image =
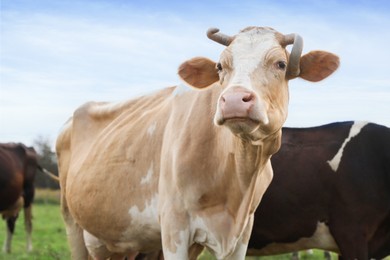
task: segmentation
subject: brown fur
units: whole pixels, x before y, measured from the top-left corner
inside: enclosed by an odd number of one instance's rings
[[[320,81],[327,77],[335,71],[339,66],[339,58],[334,54],[322,51],[312,51],[302,57],[301,56],[300,65],[300,73],[299,77],[309,81],[315,82]]]
[[[34,197],[34,182],[36,171],[38,165],[37,160],[37,155],[34,149],[26,146],[20,143],[0,143],[0,188],[0,214],[7,223],[6,227],[7,231],[7,236],[4,242],[4,249],[7,253],[11,252],[11,245],[12,235],[14,232],[15,224],[21,209],[24,208],[25,222],[25,227],[27,235],[27,249],[28,251],[32,250],[31,238],[32,224],[31,208]]]
[[[196,57],[189,60],[184,63],[179,67],[178,72],[182,79],[190,85],[199,88],[204,88],[209,86],[215,82],[219,80],[219,79],[216,67],[216,63],[206,58]]]

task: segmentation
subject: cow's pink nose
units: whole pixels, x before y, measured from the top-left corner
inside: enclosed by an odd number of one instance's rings
[[[236,118],[245,118],[249,117],[249,113],[255,104],[256,97],[253,93],[245,91],[235,91],[233,92],[228,92],[222,95],[220,99],[220,107],[222,114],[224,120]]]

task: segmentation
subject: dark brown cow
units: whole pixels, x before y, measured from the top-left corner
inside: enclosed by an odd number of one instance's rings
[[[363,122],[345,122],[310,128],[283,128],[282,147],[272,159],[274,178],[257,210],[248,253],[252,255],[269,255],[313,248],[328,250],[341,254],[344,259],[359,259],[382,258],[390,254],[390,129],[384,126]]]
[[[37,155],[34,149],[19,143],[9,143],[5,144],[0,144],[0,214],[7,223],[7,236],[4,244],[3,251],[7,252],[11,252],[11,242],[16,220],[20,210],[24,206],[25,225],[27,236],[27,250],[32,251],[31,233],[32,229],[32,216],[31,207],[34,197],[34,183],[35,173],[38,166]]]

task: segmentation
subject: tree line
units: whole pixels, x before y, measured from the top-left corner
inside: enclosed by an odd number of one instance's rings
[[[36,151],[38,155],[38,161],[41,166],[54,174],[58,176],[58,167],[56,155],[54,151],[52,151],[50,143],[51,143],[49,139],[42,136],[38,136],[34,141],[33,147]],[[58,189],[60,188],[58,183],[50,178],[45,174],[41,172],[37,172],[35,179],[35,187],[37,188]]]

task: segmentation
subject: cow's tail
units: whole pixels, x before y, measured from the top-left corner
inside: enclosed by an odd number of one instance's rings
[[[52,179],[53,180],[57,182],[58,183],[59,183],[59,179],[58,176],[57,176],[51,172],[39,165],[37,165],[37,168],[42,172]]]

